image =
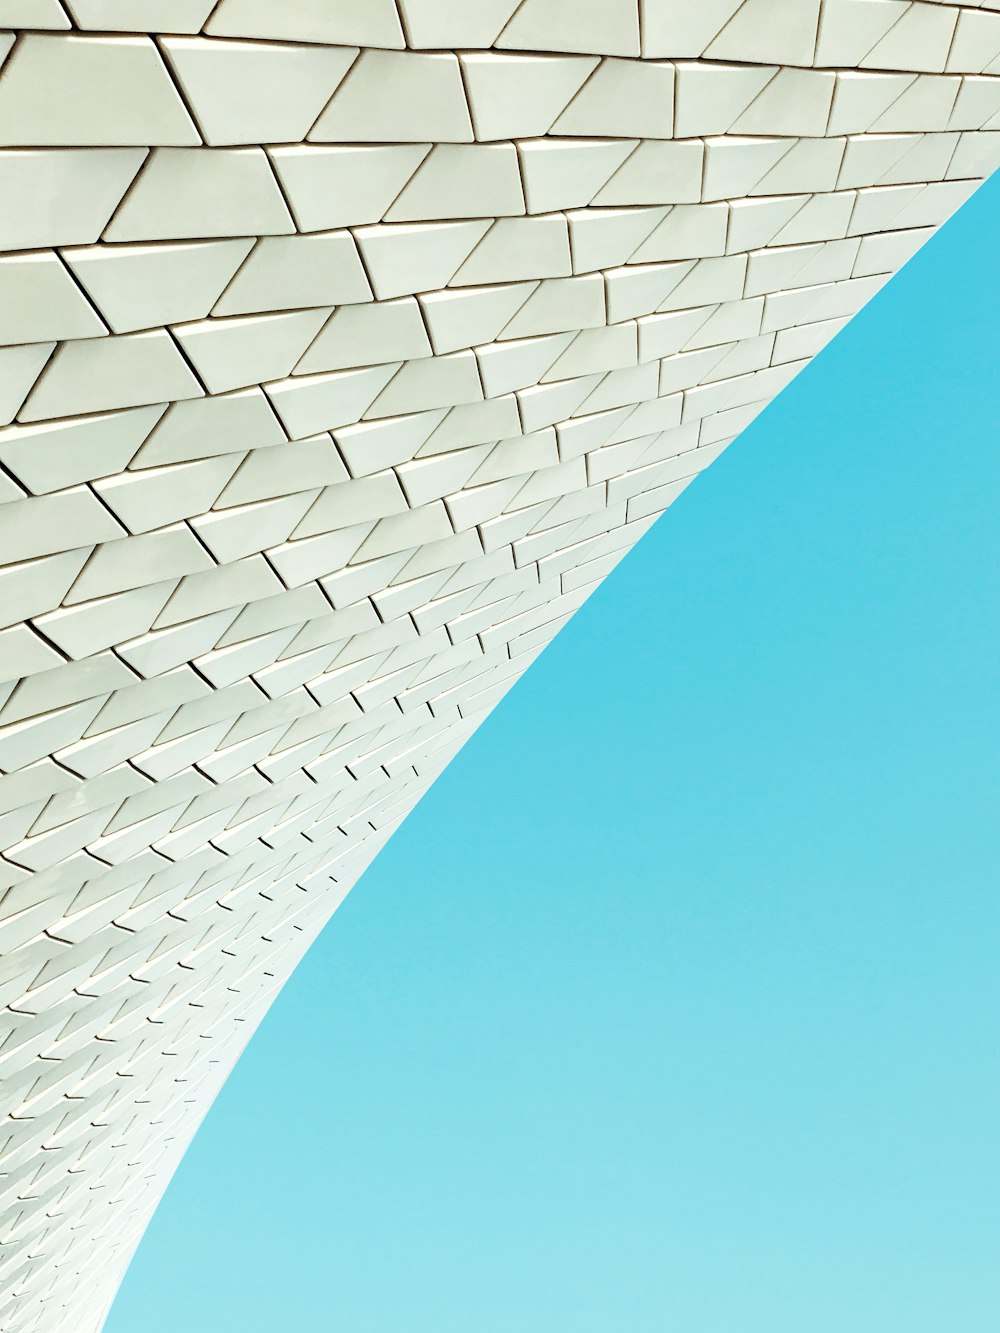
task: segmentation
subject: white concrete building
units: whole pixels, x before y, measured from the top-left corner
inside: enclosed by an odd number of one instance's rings
[[[630,546],[1000,163],[1000,0],[6,0],[0,14],[0,190],[0,1079],[0,1326],[8,1333],[95,1333],[172,1169],[275,993],[372,857],[479,723]]]

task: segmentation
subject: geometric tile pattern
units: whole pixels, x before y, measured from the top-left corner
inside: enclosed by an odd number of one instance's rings
[[[1000,0],[321,0],[5,0],[0,37],[0,1058],[6,1116],[0,1135],[0,1325],[9,1333],[95,1333],[150,1214],[192,1134],[275,993],[357,877],[477,725],[635,541],[1000,163]]]

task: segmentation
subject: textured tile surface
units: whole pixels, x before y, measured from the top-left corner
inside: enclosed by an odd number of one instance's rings
[[[635,541],[1000,163],[1000,0],[476,0],[10,0],[0,35],[0,1038],[5,1119],[0,1134],[0,1326],[8,1333],[96,1333],[137,1241],[194,1130],[283,980],[374,855],[479,723]]]

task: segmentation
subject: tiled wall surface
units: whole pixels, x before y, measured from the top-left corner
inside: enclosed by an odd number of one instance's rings
[[[898,0],[84,0],[1,0],[0,39],[0,820],[0,1066],[7,1117],[0,1133],[0,1326],[8,1333],[97,1333],[119,1278],[179,1156],[276,991],[371,858],[482,719],[634,542],[1000,162],[1000,0],[961,4]]]

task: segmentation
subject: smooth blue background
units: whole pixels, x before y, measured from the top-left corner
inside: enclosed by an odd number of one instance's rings
[[[384,1333],[994,1333],[1000,1322],[998,756],[998,405],[1000,179],[974,201],[680,502],[589,603],[460,756],[343,907],[275,1006],[197,1137],[143,1243],[108,1325],[109,1333],[272,1333],[291,1329]]]

